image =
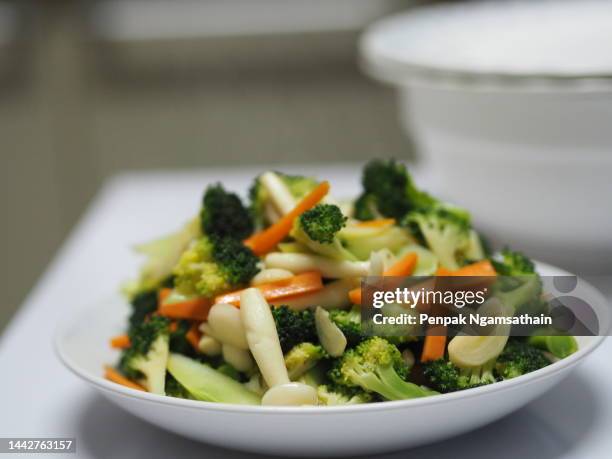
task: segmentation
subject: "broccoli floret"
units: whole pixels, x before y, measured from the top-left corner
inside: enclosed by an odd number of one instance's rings
[[[497,359],[496,368],[497,374],[503,379],[509,379],[535,371],[550,364],[550,362],[540,350],[524,342],[513,340],[508,342],[504,350]]]
[[[493,373],[493,364],[488,364],[481,367],[470,369],[462,369],[458,367],[451,362],[443,359],[434,360],[423,364],[423,373],[428,382],[431,387],[443,393],[452,392],[477,387],[495,382],[496,379]]]
[[[451,270],[455,270],[462,266],[467,259],[467,253],[470,248],[470,220],[469,215],[461,209],[448,206],[438,206],[427,210],[410,212],[403,220],[402,224],[410,228],[414,235],[425,243],[434,253],[443,267]]]
[[[353,206],[353,215],[356,219],[364,221],[378,219],[383,217],[383,215],[379,213],[377,206],[377,200],[374,194],[363,193],[354,201]]]
[[[250,205],[250,210],[258,226],[263,227],[270,223],[268,215],[266,211],[267,207],[271,205],[269,192],[263,184],[260,175],[254,181],[249,191]],[[296,203],[317,186],[318,182],[312,178],[295,175],[289,175],[278,172],[272,172],[284,185],[295,202]],[[274,210],[278,213],[280,211]]]
[[[392,159],[388,160],[377,159],[369,162],[364,168],[362,178],[363,192],[355,203],[355,216],[359,219],[366,220],[383,216],[395,218],[399,221],[406,213],[412,210],[431,207],[430,206],[437,201],[426,193],[421,191],[416,188],[405,166]]]
[[[452,362],[441,359],[423,363],[423,373],[428,382],[431,387],[443,393],[451,392],[467,388],[461,386],[467,381],[460,379],[460,370]]]
[[[333,244],[336,233],[342,229],[346,224],[347,218],[342,213],[339,207],[335,205],[325,204],[319,204],[312,209],[304,213],[300,218],[301,228],[311,240],[324,244]]]
[[[351,310],[335,309],[329,311],[331,320],[335,323],[345,336],[347,340],[347,348],[354,347],[372,335],[376,335],[375,330],[364,330],[361,323],[361,310],[359,306],[354,306]],[[392,335],[380,336],[393,345],[398,345],[414,341],[418,339],[418,337],[400,333],[405,330],[405,326],[398,326],[398,331],[397,335]],[[387,332],[391,331],[391,325],[385,325],[383,329]]]
[[[185,387],[180,384],[169,372],[166,373],[165,390],[165,395],[178,398],[193,399],[190,393],[187,391]]]
[[[339,328],[347,339],[347,345],[349,348],[357,345],[366,338],[362,330],[361,323],[361,312],[359,307],[355,306],[349,310],[335,309],[329,311],[329,317]]]
[[[494,373],[494,370],[496,359],[492,359],[491,361],[480,366],[469,368],[460,368],[460,377],[462,386],[473,387],[477,387],[494,383],[497,379]]]
[[[534,263],[522,253],[505,248],[502,252],[502,261],[492,260],[495,269],[500,276],[494,285],[493,291],[495,296],[499,298],[505,305],[514,309],[516,314],[522,314],[526,313],[535,314],[546,313],[548,310],[548,304],[541,299],[542,287],[542,282],[535,269]]]
[[[301,311],[295,311],[286,306],[272,307],[272,312],[283,353],[287,352],[300,343],[305,342],[318,342],[313,311],[308,309]]]
[[[225,273],[230,284],[234,286],[249,282],[259,271],[258,265],[259,260],[248,247],[236,240],[226,238],[224,239],[216,239],[213,244],[213,258],[219,265],[221,270]]]
[[[312,251],[331,258],[342,260],[350,260],[355,261],[356,257],[344,247],[336,234],[345,226],[347,218],[342,213],[338,206],[329,204],[319,204],[312,209],[302,214],[295,222],[291,235],[294,239],[308,247]]]
[[[158,291],[155,289],[151,289],[136,294],[131,300],[132,311],[129,320],[129,331],[143,322],[147,317],[158,309]]]
[[[132,311],[129,320],[129,326],[130,330],[142,323],[145,319],[147,317],[158,309],[158,294],[157,290],[148,290],[137,294],[131,299]]]
[[[328,406],[347,405],[361,404],[373,401],[373,395],[358,388],[349,388],[345,386],[340,386],[333,384],[329,384],[327,385],[321,385],[317,387],[317,393],[319,401],[323,404]]]
[[[389,400],[409,399],[431,395],[436,392],[406,381],[408,369],[404,362],[398,349],[387,341],[378,337],[372,337],[360,344],[356,347],[345,352],[329,374],[331,380],[337,385],[351,387],[359,387],[368,392],[374,392]]]
[[[136,327],[129,333],[131,346],[123,352],[118,367],[125,376],[138,382],[150,392],[158,394],[164,394],[166,367],[169,351],[169,319],[159,316],[154,316]]]
[[[258,264],[259,260],[250,249],[234,238],[211,238],[203,236],[197,240],[184,252],[175,269],[175,285],[177,290],[184,295],[201,295],[207,297],[211,297],[223,292],[246,284],[259,270]]]
[[[502,257],[502,261],[492,260],[494,266],[497,273],[503,276],[518,276],[534,274],[536,273],[534,264],[530,259],[520,252],[510,250],[509,248],[504,248],[501,253]]]
[[[285,363],[289,377],[292,381],[296,380],[316,365],[321,360],[327,357],[327,354],[322,346],[307,342],[302,342],[291,349],[285,356]]]
[[[203,204],[200,216],[202,232],[207,235],[225,238],[228,237],[240,240],[244,239],[252,233],[254,229],[254,225],[249,211],[243,205],[240,199],[236,194],[225,191],[221,184],[207,187],[203,199]]]

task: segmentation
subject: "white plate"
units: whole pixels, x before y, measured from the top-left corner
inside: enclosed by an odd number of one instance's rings
[[[99,304],[80,317],[69,319],[56,335],[55,344],[57,353],[64,364],[114,403],[133,414],[157,426],[187,437],[223,447],[261,453],[288,456],[318,456],[371,454],[411,447],[439,440],[483,426],[523,406],[559,382],[603,341],[603,337],[578,337],[580,349],[576,354],[526,376],[471,390],[419,399],[341,407],[258,407],[211,403],[166,397],[133,390],[105,380],[102,376],[103,365],[115,362],[118,354],[109,349],[108,338],[123,331],[129,307],[119,297]],[[593,289],[594,306],[603,323],[608,324],[609,310],[604,297]],[[540,273],[558,274],[558,270],[539,264]]]

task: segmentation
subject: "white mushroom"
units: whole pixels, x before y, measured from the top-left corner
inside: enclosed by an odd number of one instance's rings
[[[228,344],[244,350],[248,350],[249,346],[246,339],[246,335],[242,321],[240,310],[236,307],[230,304],[219,303],[214,305],[210,310],[208,317],[208,333],[224,344]]]
[[[290,271],[285,269],[277,268],[270,268],[268,269],[264,269],[254,276],[251,282],[251,286],[257,286],[259,285],[286,279],[293,277],[295,275]]]
[[[208,356],[214,357],[220,355],[222,351],[222,346],[220,342],[211,336],[207,335],[203,335],[200,340],[198,344],[198,348],[200,352]]]
[[[241,372],[249,372],[254,366],[254,362],[249,351],[233,346],[229,344],[222,344],[222,352],[224,360],[232,366],[237,370]]]
[[[322,276],[328,278],[347,278],[367,276],[369,274],[370,264],[368,261],[345,261],[335,260],[325,257],[316,255],[301,253],[291,253],[274,252],[267,254],[264,260],[265,268],[276,268],[285,269],[295,273],[299,273],[316,270],[321,272]]]
[[[269,306],[261,292],[255,288],[247,288],[241,294],[241,306],[240,311],[246,334],[247,341],[252,354],[266,383],[270,387],[290,382],[286,369],[283,355],[274,320]]]
[[[262,399],[262,405],[313,405],[317,403],[317,397],[316,390],[312,387],[302,383],[291,383],[289,379],[274,320],[268,304],[259,290],[255,288],[248,288],[241,293],[241,316],[245,327],[247,340],[252,354],[266,383],[270,388],[264,395]]]
[[[328,311],[320,307],[317,307],[315,313],[315,324],[318,337],[322,346],[329,355],[333,357],[338,357],[342,355],[347,345],[347,340],[345,336],[336,324],[330,319]]]
[[[275,406],[291,406],[312,405],[316,405],[318,401],[317,391],[314,387],[298,382],[292,382],[275,386],[267,391],[262,398],[262,405]]]

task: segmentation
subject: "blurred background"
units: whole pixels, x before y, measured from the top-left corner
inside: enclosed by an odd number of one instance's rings
[[[364,160],[374,154],[407,158],[413,154],[410,143],[398,125],[393,91],[365,77],[357,67],[356,40],[363,27],[378,18],[417,4],[410,0],[104,0],[93,1],[39,0],[0,1],[0,138],[4,144],[0,156],[0,198],[4,216],[0,231],[1,252],[5,261],[0,309],[0,330],[19,305],[105,179],[118,171],[133,169],[182,168],[258,163],[315,161],[321,159]]]
[[[103,182],[120,171],[186,169],[257,164],[364,161],[374,156],[424,160],[431,189],[471,210],[476,225],[499,247],[501,243],[580,274],[609,274],[612,269],[612,215],[608,210],[612,170],[612,62],[609,46],[612,30],[612,1],[604,0],[445,1],[395,0],[0,0],[0,199],[4,216],[0,230],[0,249],[6,263],[1,281],[0,330],[19,306]],[[377,19],[436,3],[444,5],[381,23]],[[396,90],[364,74],[395,85]]]

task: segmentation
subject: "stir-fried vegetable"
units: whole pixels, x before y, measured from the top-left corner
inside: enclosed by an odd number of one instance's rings
[[[248,207],[236,193],[216,184],[205,188],[199,213],[176,233],[136,247],[147,258],[137,280],[124,287],[131,308],[125,329],[110,338],[110,345],[120,356],[116,367],[105,366],[105,378],[126,388],[184,399],[233,404],[298,406],[307,405],[335,406],[417,398],[469,389],[519,377],[538,370],[579,350],[573,336],[559,336],[550,328],[535,329],[522,338],[511,336],[511,325],[491,325],[483,336],[475,336],[472,329],[433,324],[406,325],[396,322],[381,327],[369,320],[371,308],[381,304],[362,304],[361,284],[369,277],[411,277],[417,286],[459,281],[470,293],[484,289],[488,292],[476,312],[486,317],[511,317],[526,311],[549,311],[542,283],[533,263],[526,255],[506,249],[492,256],[466,210],[443,201],[418,188],[406,167],[396,160],[373,160],[363,168],[361,193],[352,201],[337,201],[329,196],[330,183],[313,178],[267,170],[255,178],[250,190]],[[438,310],[436,302],[415,302],[414,308],[385,299],[384,319],[396,319]]]

